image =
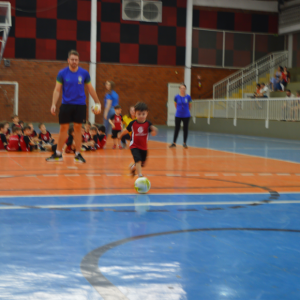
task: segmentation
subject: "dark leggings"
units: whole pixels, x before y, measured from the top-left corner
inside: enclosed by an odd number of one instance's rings
[[[130,140],[131,139],[129,134],[127,134],[123,136],[122,137],[121,139],[122,143],[126,144],[126,140]]]
[[[190,117],[184,118],[175,117],[175,129],[173,142],[176,143],[180,128],[181,122],[182,120],[183,124],[184,138],[184,143],[186,143],[188,135],[188,128]]]

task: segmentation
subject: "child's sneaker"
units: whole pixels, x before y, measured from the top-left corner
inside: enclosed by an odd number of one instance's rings
[[[183,146],[186,150],[188,147],[186,144],[187,143],[184,143]]]
[[[82,163],[86,163],[85,159],[84,159],[80,153],[79,154],[75,156],[74,161],[77,162]]]
[[[119,149],[123,149],[124,148],[120,145],[119,144]]]
[[[58,162],[63,161],[63,159],[62,155],[58,155],[57,156],[56,151],[52,156],[46,159],[47,162]]]
[[[112,149],[116,149],[116,145],[113,145]]]
[[[173,143],[168,147],[171,148],[176,148],[176,144],[174,143]]]
[[[129,167],[131,174],[132,178],[133,177],[135,176],[136,167],[134,163],[129,166]]]

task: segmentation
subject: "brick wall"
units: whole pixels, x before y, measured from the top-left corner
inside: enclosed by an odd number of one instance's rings
[[[145,101],[149,106],[150,111],[149,118],[156,124],[166,124],[167,116],[167,84],[170,82],[182,82],[184,77],[184,67],[138,66],[104,64],[97,64],[97,93],[102,105],[105,92],[104,86],[105,80],[113,80],[116,84],[116,90],[120,98],[120,104],[125,114],[130,105],[134,105],[138,101]],[[57,122],[58,118],[50,115],[50,109],[57,72],[68,64],[57,61],[35,61],[11,59],[11,67],[4,67],[3,62],[0,66],[0,81],[19,81],[19,117],[26,122]],[[0,120],[9,119],[13,111],[12,106],[6,106],[1,89],[0,92]],[[102,123],[103,119],[102,114],[96,118],[97,123]],[[88,69],[88,63],[81,63],[81,67]]]
[[[213,97],[213,84],[232,74],[238,70],[225,69],[209,68],[207,68],[193,67],[191,77],[192,75],[191,84],[191,95],[192,99],[209,99]],[[197,81],[197,77],[198,73],[202,78],[201,82],[202,86],[201,90],[198,89]]]

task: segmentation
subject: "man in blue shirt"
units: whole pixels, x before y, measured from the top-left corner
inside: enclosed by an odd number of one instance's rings
[[[101,105],[97,95],[90,81],[90,75],[86,70],[78,66],[79,62],[79,54],[76,50],[71,50],[68,55],[68,62],[69,66],[59,71],[57,78],[52,100],[51,113],[56,116],[56,105],[59,99],[62,90],[62,104],[59,113],[59,118],[60,130],[56,152],[51,157],[46,159],[46,161],[62,161],[62,149],[68,135],[69,124],[74,123],[74,138],[76,150],[75,157],[75,161],[85,163],[84,159],[80,153],[82,141],[81,131],[82,123],[86,123],[86,98],[84,89],[86,85],[88,91],[95,102],[95,103],[100,105],[100,109],[92,112],[98,115],[101,111]]]

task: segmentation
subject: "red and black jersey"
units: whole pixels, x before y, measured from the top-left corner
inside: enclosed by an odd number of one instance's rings
[[[30,136],[31,137],[33,138],[37,136],[37,134],[35,130],[33,130]]]
[[[115,113],[110,119],[114,124],[115,126],[116,127],[112,129],[114,130],[122,130],[122,124],[123,120],[122,115],[117,116]]]
[[[66,153],[74,153],[74,150],[72,149],[73,141],[73,136],[71,135],[70,134],[66,141],[66,144],[67,146],[65,150]]]
[[[104,134],[100,135],[98,134],[94,136],[93,139],[95,142],[95,148],[98,149],[103,149],[106,143],[106,135]]]
[[[21,136],[20,141],[20,146],[22,151],[29,152],[31,151],[30,140],[29,136]]]
[[[22,129],[21,125],[19,124],[14,124],[13,122],[12,127],[12,131],[14,127],[18,127]]]
[[[132,133],[132,135],[130,145],[130,149],[137,148],[143,150],[147,150],[147,146],[148,136],[151,131],[150,127],[153,126],[151,122],[146,120],[144,123],[138,123],[137,120],[133,120],[135,121],[130,122],[128,126],[127,125],[127,130]]]
[[[91,140],[91,137],[90,133],[86,132],[83,132],[85,133],[81,136],[83,137],[82,142],[86,143],[87,142]]]
[[[98,133],[97,137],[98,135],[98,144],[100,147],[100,149],[103,149],[105,147],[106,143],[106,135],[104,134],[99,135]]]
[[[47,130],[45,134],[44,135],[41,131],[38,138],[43,141],[47,143],[50,143],[52,141],[52,137],[50,132],[48,131]]]
[[[19,143],[20,139],[19,135],[12,135],[11,137],[10,135],[9,142],[6,149],[9,151],[19,151]]]
[[[6,149],[7,141],[5,134],[1,133],[0,136],[0,150],[4,150]]]

